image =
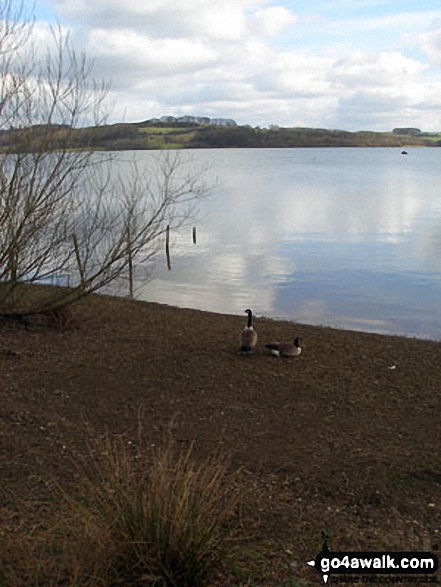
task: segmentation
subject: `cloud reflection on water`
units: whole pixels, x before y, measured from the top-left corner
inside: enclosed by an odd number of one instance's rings
[[[219,176],[219,185],[211,198],[201,204],[203,220],[198,227],[198,244],[193,246],[189,229],[175,236],[171,251],[173,269],[169,273],[161,256],[157,257],[154,278],[138,295],[143,299],[225,313],[241,313],[250,305],[257,314],[309,323],[435,338],[441,338],[441,313],[439,306],[441,259],[441,209],[438,191],[440,150],[436,149],[410,149],[408,158],[401,158],[397,149],[329,149],[245,150],[198,151],[197,155],[211,163],[213,176]]]

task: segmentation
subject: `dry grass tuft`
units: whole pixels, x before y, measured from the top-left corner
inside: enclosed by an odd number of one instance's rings
[[[64,493],[65,506],[53,523],[32,542],[17,536],[14,543],[10,540],[8,560],[16,563],[4,566],[3,584],[14,587],[25,584],[30,587],[62,586],[75,587],[93,587],[115,585],[128,580],[132,585],[141,580],[143,585],[164,585],[176,587],[205,586],[220,568],[231,547],[229,522],[239,498],[234,476],[228,472],[226,459],[216,456],[196,465],[192,445],[187,451],[179,451],[171,439],[149,456],[141,454],[139,441],[136,446],[122,437],[112,439],[106,434],[103,439],[94,435],[90,444],[90,454],[87,459],[73,462],[80,479],[80,497]]]
[[[122,572],[131,573],[134,568],[139,573],[163,577],[168,585],[181,587],[203,585],[220,564],[228,541],[227,522],[238,500],[233,477],[228,475],[226,460],[217,456],[206,460],[201,464],[195,464],[192,445],[186,452],[178,451],[172,440],[168,439],[148,460],[140,451],[141,441],[135,449],[122,438],[113,441],[107,436],[101,441],[95,443],[93,452],[100,455],[95,461],[97,475],[85,476],[86,497],[86,507],[110,529],[113,541],[120,545],[119,567]]]

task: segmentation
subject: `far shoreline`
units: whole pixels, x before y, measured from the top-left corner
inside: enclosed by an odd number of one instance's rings
[[[64,125],[45,125],[44,144],[40,138],[42,128],[39,124],[21,129],[13,128],[4,132],[0,138],[0,149],[3,153],[28,152],[31,144],[38,153],[40,149],[48,151],[90,150],[95,151],[156,150],[218,149],[231,148],[319,148],[348,147],[371,148],[378,147],[407,148],[416,146],[441,147],[441,132],[423,132],[418,129],[396,129],[387,132],[365,131],[350,131],[319,128],[287,127],[254,128],[248,125],[206,125],[188,122],[160,122],[152,119],[133,123],[120,123],[80,128],[75,128]]]

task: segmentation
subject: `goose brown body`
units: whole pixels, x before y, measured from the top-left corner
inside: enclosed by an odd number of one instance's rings
[[[295,357],[300,355],[302,350],[301,347],[301,343],[302,339],[300,337],[296,337],[293,342],[273,342],[266,345],[265,344],[266,348],[270,349],[272,354],[283,357]]]
[[[255,350],[257,343],[258,336],[252,325],[252,312],[250,309],[244,310],[248,315],[247,325],[241,333],[240,338],[240,349],[242,353],[251,353]]]

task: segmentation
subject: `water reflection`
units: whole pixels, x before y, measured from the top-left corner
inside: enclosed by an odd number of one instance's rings
[[[142,299],[224,313],[243,313],[244,308],[252,306],[256,314],[361,330],[441,338],[441,312],[439,308],[441,268],[441,201],[438,191],[441,151],[437,149],[409,149],[408,157],[401,157],[399,149],[276,149],[272,150],[225,150],[192,152],[192,157],[210,161],[212,179],[219,177],[219,185],[211,197],[201,204],[202,221],[198,225],[197,246],[192,243],[191,227],[171,237],[172,272],[166,270],[165,255],[157,257],[154,278],[145,287],[139,286],[138,295]],[[138,157],[148,157],[149,153],[139,153]]]

